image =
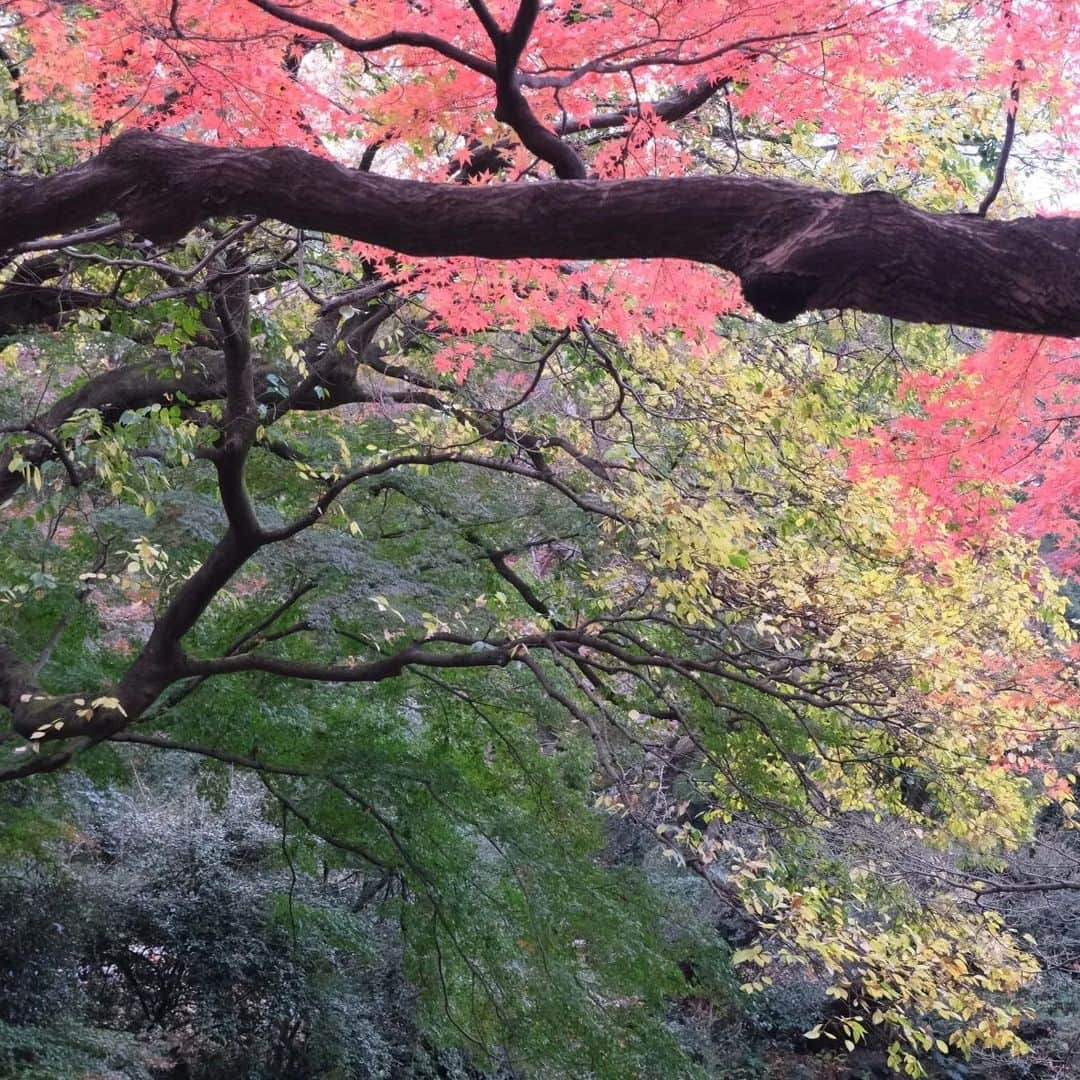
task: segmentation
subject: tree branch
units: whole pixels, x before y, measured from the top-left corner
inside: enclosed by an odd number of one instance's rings
[[[573,134],[581,131],[600,130],[622,127],[630,120],[640,116],[646,110],[664,122],[670,124],[682,119],[694,112],[712,98],[719,91],[730,83],[728,79],[708,77],[700,80],[691,86],[681,90],[667,98],[660,99],[650,103],[629,105],[606,113],[600,113],[578,120],[569,119],[556,126],[556,132],[561,135]]]
[[[374,52],[396,46],[402,46],[429,49],[474,71],[495,78],[495,64],[434,35],[412,31],[392,31],[372,38],[362,39],[343,31],[331,23],[318,20],[302,15],[295,9],[267,0],[247,0],[252,4],[282,22],[323,35],[350,51],[359,54]]]
[[[998,159],[992,184],[981,202],[977,211],[978,216],[985,217],[1000,191],[1003,184],[1015,134],[1015,129],[1020,97],[1020,76],[1024,69],[1023,61],[1019,59],[1014,62],[1014,77],[1011,85],[1007,111],[1005,132],[1001,149]]]
[[[253,543],[258,541],[261,532],[257,517],[245,483],[245,468],[248,454],[254,442],[259,422],[254,385],[249,334],[248,277],[243,274],[230,279],[222,279],[211,287],[214,309],[222,328],[222,346],[224,358],[226,399],[223,434],[214,455],[221,498],[231,528],[242,542]]]
[[[920,211],[883,192],[842,195],[784,181],[735,176],[510,184],[475,188],[401,180],[360,173],[296,149],[224,150],[132,131],[83,166],[45,178],[17,178],[0,181],[0,242],[8,246],[85,223],[116,211],[128,228],[157,240],[176,239],[201,221],[218,215],[255,214],[380,245],[412,255],[472,255],[501,259],[677,258],[715,265],[739,275],[748,302],[768,318],[784,321],[810,310],[848,308],[911,320],[1080,337],[1080,220],[1061,217],[998,222],[967,214],[933,214]]]
[[[0,290],[0,335],[9,335],[28,325],[45,324],[55,326],[65,314],[87,307],[92,307],[101,302],[100,294],[70,287],[66,284],[52,285],[47,283],[65,272],[65,265],[53,255],[23,261]]]
[[[588,174],[584,162],[574,149],[540,121],[529,105],[522,91],[518,70],[518,65],[534,26],[539,9],[538,0],[521,0],[509,31],[501,30],[483,0],[470,0],[470,5],[491,41],[495,51],[495,81],[496,101],[495,118],[511,127],[529,151],[550,164],[560,179],[583,179]]]

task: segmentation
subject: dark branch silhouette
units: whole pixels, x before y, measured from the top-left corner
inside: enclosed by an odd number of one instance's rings
[[[25,242],[66,232],[114,213],[129,230],[160,242],[177,239],[201,222],[222,215],[251,214],[376,244],[411,255],[576,259],[675,258],[713,265],[739,275],[747,301],[767,318],[784,321],[810,310],[853,309],[907,320],[1080,337],[1080,220],[1050,217],[999,222],[968,214],[930,214],[883,192],[843,195],[781,180],[733,176],[505,184],[479,188],[401,180],[361,173],[296,149],[219,149],[134,131],[79,167],[45,178],[19,177],[0,181],[0,247],[12,251]]]

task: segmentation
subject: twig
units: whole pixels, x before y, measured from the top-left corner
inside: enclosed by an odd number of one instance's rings
[[[1004,181],[1007,165],[1014,139],[1020,92],[1020,75],[1024,69],[1023,59],[1017,59],[1014,63],[1014,75],[1011,85],[1007,112],[1005,133],[992,184],[979,206],[977,215],[984,218],[1000,191]]]

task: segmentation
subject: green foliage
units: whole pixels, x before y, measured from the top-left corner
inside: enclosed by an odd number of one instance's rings
[[[53,1021],[38,1026],[0,1022],[0,1077],[4,1080],[70,1080],[74,1077],[105,1074],[120,1075],[127,1080],[156,1080],[160,1077],[167,1047],[148,1046],[132,1035],[64,1020]]]
[[[54,727],[0,740],[0,768],[13,776],[41,761],[73,766],[0,789],[0,1072],[41,1078],[188,1067],[194,1080],[416,1078],[788,1077],[794,1049],[820,1055],[821,1071],[865,1042],[910,1075],[984,1054],[995,1068],[1025,1049],[1025,994],[1067,1013],[1068,989],[1039,979],[1035,939],[1059,941],[1058,966],[1074,963],[1070,907],[1059,920],[983,888],[1025,873],[1022,851],[1074,816],[1067,605],[1032,541],[998,528],[982,546],[959,543],[925,506],[903,504],[895,477],[863,476],[852,464],[889,421],[926,410],[903,377],[948,374],[974,346],[947,329],[844,316],[769,328],[738,310],[685,327],[655,311],[660,285],[621,290],[572,266],[541,266],[503,282],[518,321],[489,322],[502,297],[459,311],[468,275],[453,261],[413,283],[411,265],[267,222],[217,220],[156,251],[127,234],[57,252],[61,309],[0,341],[3,479],[22,488],[0,511],[0,674],[11,710],[39,701],[93,720],[95,698],[137,702],[124,724],[79,740]],[[883,154],[855,158],[818,122],[798,120],[777,135],[733,111],[690,128],[683,146],[709,158],[720,124],[790,175],[854,192],[895,180],[926,209],[971,203],[998,155],[985,92],[962,109],[955,88],[929,103],[934,130],[907,119],[913,88],[902,81],[872,91],[891,107],[912,153],[898,175]],[[87,129],[79,101],[12,104],[14,85],[0,66],[7,166],[65,165]],[[185,599],[199,611],[152,654],[147,641]],[[225,281],[247,302],[247,333],[224,332]],[[27,251],[0,268],[0,295],[33,256]],[[392,96],[424,85],[364,73]],[[264,533],[239,543],[249,509]],[[440,128],[415,154],[458,137]],[[242,388],[222,389],[253,354]],[[197,675],[203,658],[238,670]],[[575,5],[564,25],[592,23]],[[139,698],[163,668],[174,676]]]

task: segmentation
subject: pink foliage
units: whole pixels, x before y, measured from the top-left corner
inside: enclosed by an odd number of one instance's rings
[[[901,388],[914,410],[875,432],[874,437],[851,447],[855,472],[896,478],[903,496],[925,502],[930,514],[920,513],[916,540],[928,541],[936,523],[955,544],[977,545],[989,542],[1001,522],[1035,540],[1052,537],[1056,548],[1051,559],[1064,571],[1080,566],[1080,346],[1069,340],[998,334],[983,348],[967,357],[956,370],[937,376],[922,371],[906,377]]]

